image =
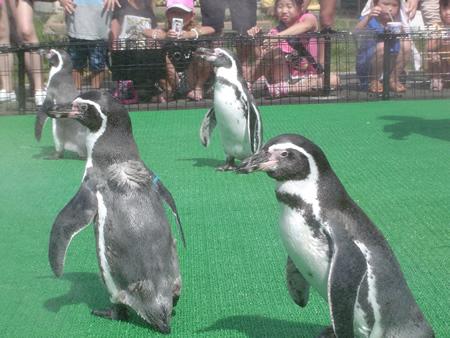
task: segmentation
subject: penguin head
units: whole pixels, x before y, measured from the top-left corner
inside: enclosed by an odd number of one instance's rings
[[[331,168],[322,150],[310,140],[302,136],[294,134],[283,134],[269,140],[259,152],[243,160],[236,171],[238,174],[243,173],[247,174],[259,171],[266,172],[268,176],[279,181],[298,180],[305,180],[314,172],[317,174]]]
[[[48,61],[51,67],[62,69],[63,65],[70,65],[71,67],[72,63],[70,57],[64,50],[59,50],[55,49],[47,50],[41,49],[37,52],[44,56]]]
[[[69,105],[60,105],[52,107],[48,113],[49,116],[55,118],[72,118],[78,121],[85,126],[92,132],[96,132],[103,126],[107,124],[109,128],[117,128],[131,131],[131,121],[128,113],[125,107],[122,103],[109,93],[98,90],[82,93]]]
[[[199,48],[197,52],[202,53],[197,55],[202,58],[203,58],[212,64],[214,67],[219,68],[221,67],[229,69],[235,69],[236,72],[242,72],[241,64],[235,53],[228,49],[224,48],[215,48],[214,50],[203,48]]]

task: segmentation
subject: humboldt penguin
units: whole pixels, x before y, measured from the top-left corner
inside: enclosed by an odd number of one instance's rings
[[[67,249],[72,237],[92,222],[94,226],[100,275],[109,293],[112,306],[102,311],[93,311],[93,314],[112,319],[125,320],[127,316],[127,305],[133,309],[154,328],[163,333],[169,333],[172,308],[176,304],[181,292],[181,279],[177,251],[169,222],[163,205],[163,201],[168,205],[176,219],[183,243],[184,237],[173,197],[160,180],[142,161],[133,135],[130,117],[124,105],[107,92],[91,91],[82,94],[74,100],[70,109],[60,106],[49,113],[55,118],[72,118],[90,129],[86,139],[87,153],[87,160],[80,188],[75,196],[59,213],[50,232],[49,259],[52,270],[57,276],[61,276]]]
[[[235,159],[241,160],[257,152],[262,147],[263,133],[260,113],[255,103],[253,96],[249,91],[242,74],[242,67],[236,55],[231,51],[225,48],[217,48],[213,50],[202,48],[198,49],[199,56],[212,63],[216,70],[214,90],[214,104],[208,111],[203,120],[200,131],[200,138],[202,143],[205,147],[209,146],[211,135],[217,124],[222,144],[226,157],[226,164],[215,169],[218,171],[234,170],[236,168]]]
[[[72,63],[68,54],[64,50],[54,49],[49,50],[39,50],[40,54],[44,55],[48,60],[51,67],[48,82],[46,88],[46,96],[44,101],[38,110],[35,122],[35,137],[37,141],[41,140],[43,129],[48,118],[47,112],[56,105],[71,103],[78,94],[78,91],[72,79]],[[71,119],[52,119],[52,131],[55,147],[55,154],[45,159],[62,159],[64,150],[76,152],[80,158],[86,158],[86,150],[85,139],[88,132],[87,128],[76,121]]]
[[[416,303],[404,277],[399,264],[386,239],[375,225],[349,195],[331,167],[324,153],[316,144],[304,137],[294,134],[284,134],[269,140],[258,153],[242,161],[236,173],[266,172],[275,182],[275,194],[280,206],[279,225],[281,238],[288,254],[286,270],[288,290],[294,302],[303,307],[307,305],[311,285],[328,304],[333,325],[321,331],[319,337],[434,337],[434,332]]]

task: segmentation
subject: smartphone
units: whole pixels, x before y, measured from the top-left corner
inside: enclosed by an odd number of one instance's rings
[[[173,18],[172,23],[172,30],[173,30],[177,33],[177,37],[179,37],[183,28],[183,19],[175,18]]]

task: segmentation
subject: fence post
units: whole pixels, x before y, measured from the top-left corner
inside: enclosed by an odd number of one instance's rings
[[[25,49],[23,48],[19,48],[17,52],[18,64],[18,109],[20,114],[24,114],[25,112]]]
[[[385,100],[389,100],[390,98],[389,90],[390,70],[390,50],[393,38],[393,34],[385,31],[382,35],[383,42],[384,44],[383,67],[383,88],[382,99]]]
[[[330,86],[331,61],[331,35],[334,31],[329,27],[327,27],[320,32],[325,35],[324,56],[324,82],[323,86],[324,94],[325,96],[329,96],[331,91]]]

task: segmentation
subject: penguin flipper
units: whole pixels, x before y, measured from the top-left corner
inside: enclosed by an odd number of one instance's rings
[[[294,302],[301,307],[305,307],[308,303],[310,290],[310,285],[303,276],[297,268],[289,256],[288,255],[286,266],[286,277],[287,287],[290,295]]]
[[[171,210],[175,218],[178,228],[184,247],[186,248],[186,244],[184,235],[179,216],[177,211],[175,202],[170,192],[163,184],[160,180],[154,181],[154,183],[158,193],[165,203]]]
[[[46,98],[41,106],[38,111],[36,116],[35,123],[35,127],[34,131],[36,140],[40,142],[42,135],[43,129],[48,118],[47,112],[53,105],[52,101],[50,99]]]
[[[249,135],[249,144],[251,145],[251,149],[253,153],[257,153],[260,149],[262,145],[263,139],[263,134],[261,118],[259,111],[257,107],[253,102],[249,102],[248,109],[248,114],[247,119]]]
[[[204,118],[201,125],[200,132],[200,137],[202,144],[206,147],[208,147],[210,142],[211,136],[213,131],[216,126],[217,122],[215,115],[215,111],[214,106],[209,109]]]
[[[328,302],[333,325],[334,332],[337,337],[354,337],[354,310],[357,299],[359,287],[367,272],[367,263],[364,256],[354,241],[347,237],[347,234],[338,230],[345,227],[341,224],[330,224],[330,228],[339,229],[336,231],[331,230],[331,239],[334,243],[328,282]],[[335,242],[339,242],[338,247]]]
[[[91,223],[97,213],[97,200],[94,194],[82,183],[78,192],[66,206],[59,213],[53,224],[50,235],[48,256],[51,267],[56,276],[60,277],[62,274],[67,249],[74,235],[75,235]]]

